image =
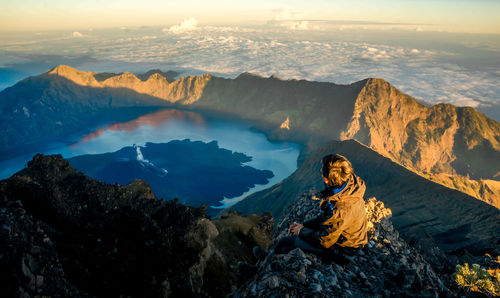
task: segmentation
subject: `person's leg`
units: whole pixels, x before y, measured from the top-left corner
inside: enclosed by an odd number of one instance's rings
[[[326,249],[322,247],[317,247],[305,241],[304,241],[298,237],[295,237],[294,246],[297,248],[299,248],[306,252],[311,252],[320,253],[325,252]]]
[[[295,239],[299,237],[293,236],[286,236],[279,241],[274,250],[275,253],[278,254],[286,254],[295,248],[294,242],[295,244]]]

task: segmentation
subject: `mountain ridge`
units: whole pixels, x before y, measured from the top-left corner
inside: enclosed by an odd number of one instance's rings
[[[496,165],[500,163],[500,124],[472,109],[443,104],[427,107],[419,103],[412,97],[401,92],[382,79],[370,78],[347,85],[301,80],[284,80],[272,77],[267,78],[245,72],[235,79],[220,78],[207,74],[200,77],[193,76],[183,77],[170,82],[158,72],[151,74],[145,82],[133,74],[125,73],[108,77],[102,81],[95,80],[96,73],[79,71],[63,64],[42,75],[24,80],[0,93],[0,108],[7,117],[2,125],[11,137],[0,136],[4,144],[14,144],[12,138],[25,135],[26,141],[32,140],[36,133],[26,134],[32,121],[50,126],[50,133],[62,131],[68,119],[61,119],[59,114],[43,117],[44,121],[29,119],[21,128],[11,129],[12,124],[8,122],[27,109],[31,111],[30,104],[40,101],[49,106],[63,105],[62,110],[77,111],[68,117],[73,127],[83,126],[81,122],[73,120],[83,115],[94,113],[100,109],[122,106],[176,106],[186,109],[197,109],[226,113],[252,122],[272,139],[299,141],[308,145],[311,151],[330,139],[356,139],[384,155],[425,177],[430,177],[444,185],[473,195],[496,206],[500,206],[500,192],[497,188],[485,187],[478,191],[481,179],[498,180],[500,171]],[[48,83],[33,94],[25,89],[31,86],[41,86],[44,80]],[[19,103],[13,108],[1,105],[14,97]],[[456,175],[452,182],[436,176],[440,174]],[[28,115],[44,113],[41,106],[37,112]],[[279,129],[286,122],[286,129]],[[75,106],[80,98],[84,99]]]
[[[206,74],[200,77],[193,76],[183,77],[170,83],[162,74],[156,72],[152,73],[146,80],[142,80],[137,76],[129,72],[125,72],[111,76],[99,82],[95,77],[98,73],[80,71],[72,67],[65,65],[60,65],[41,75],[54,75],[63,77],[74,82],[79,85],[88,87],[103,88],[128,88],[140,93],[160,98],[169,102],[174,103],[181,100],[183,104],[188,104],[197,100],[200,95],[197,91],[213,76]]]
[[[384,155],[414,169],[422,172],[470,175],[476,178],[494,178],[500,170],[496,164],[491,165],[491,160],[500,160],[500,123],[488,118],[470,107],[458,107],[448,104],[438,104],[431,107],[424,106],[411,97],[402,93],[385,81],[369,79],[364,89],[360,93],[357,100],[353,117],[341,139],[356,139],[369,146]],[[481,161],[476,157],[475,162],[481,163],[481,171],[474,172],[465,170],[469,165],[457,160],[461,156],[469,154],[474,150],[478,150],[476,147],[482,147],[479,150],[486,150],[487,156]],[[384,99],[391,98],[390,102]],[[458,163],[455,167],[452,163]]]
[[[338,127],[339,131],[330,136],[341,140],[355,138],[394,160],[422,172],[470,175],[474,178],[496,178],[495,175],[500,174],[500,169],[490,169],[481,173],[469,173],[466,169],[470,164],[459,162],[455,168],[451,164],[459,158],[453,151],[454,144],[463,139],[464,145],[459,155],[466,155],[486,141],[484,148],[491,146],[493,150],[487,151],[500,161],[500,124],[471,108],[454,106],[449,104],[438,104],[429,108],[396,89],[383,79],[369,78],[355,83],[364,85],[354,100],[354,106],[351,119],[345,123],[345,129]],[[90,86],[111,87],[127,87],[139,92],[158,97],[173,103],[179,103],[183,105],[199,104],[206,107],[210,105],[201,101],[214,100],[202,94],[210,81],[220,79],[207,74],[200,77],[190,76],[182,78],[169,84],[163,76],[157,73],[144,82],[132,74],[126,72],[118,76],[108,78],[99,85],[96,80],[92,80],[93,73],[79,71],[68,66],[58,66],[47,73],[61,75],[81,83],[90,82]],[[246,80],[277,80],[284,83],[299,83],[307,81],[283,80],[272,76],[268,79],[249,73],[244,73],[231,81]],[[154,86],[142,86],[151,80],[156,82]],[[481,161],[482,167],[487,167],[492,163]],[[440,122],[433,127],[432,122]],[[159,91],[165,88],[169,91]]]

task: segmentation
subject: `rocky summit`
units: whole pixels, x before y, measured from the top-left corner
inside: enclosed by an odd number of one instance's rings
[[[279,255],[271,251],[260,265],[254,278],[232,294],[236,297],[389,297],[414,296],[425,297],[454,296],[451,291],[436,273],[431,266],[418,252],[399,237],[390,220],[392,212],[374,197],[366,201],[366,208],[369,224],[369,243],[355,255],[347,257],[348,264],[340,265],[311,253],[304,253],[301,249],[296,249],[287,254]],[[289,225],[295,221],[302,222],[316,215],[318,202],[311,199],[313,192],[305,194],[291,206],[277,226],[276,237],[271,247],[281,238],[286,236]]]
[[[210,253],[209,241],[217,235],[217,230],[211,222],[203,217],[203,210],[180,205],[173,201],[156,200],[150,188],[144,182],[136,180],[125,187],[105,184],[89,178],[71,168],[68,162],[57,156],[36,155],[25,170],[0,183],[1,220],[2,226],[0,272],[5,275],[2,279],[2,290],[10,296],[42,294],[52,296],[91,296],[98,295],[111,296],[130,295],[163,296],[168,293],[199,293],[202,283],[201,271]]]
[[[260,245],[264,247],[269,241],[272,228],[272,217],[255,215],[244,218],[235,213],[227,214],[225,219],[213,222],[204,215],[205,207],[195,208],[182,205],[175,200],[167,201],[157,199],[148,185],[139,179],[125,186],[107,184],[88,177],[72,168],[60,155],[52,156],[36,155],[24,170],[6,180],[0,181],[0,285],[2,297],[34,297],[38,296],[61,297],[176,297],[180,296],[217,297],[231,291],[231,286],[241,282],[235,272],[237,261],[255,262],[252,253],[253,246]]]
[[[205,207],[194,208],[179,204],[177,200],[166,201],[156,198],[147,184],[138,179],[125,186],[107,184],[88,177],[77,171],[59,155],[50,156],[36,155],[26,168],[0,183],[0,285],[3,297],[227,297],[391,297],[408,296],[431,297],[463,296],[468,294],[453,285],[446,256],[435,246],[415,248],[400,238],[391,221],[392,211],[374,197],[366,201],[369,231],[369,243],[355,255],[349,256],[341,262],[296,249],[287,254],[280,255],[274,254],[274,246],[284,236],[289,225],[294,221],[302,222],[316,215],[318,202],[311,199],[314,190],[306,192],[284,211],[282,217],[275,222],[271,214],[241,216],[238,212],[221,213],[219,220],[212,220],[205,215]]]

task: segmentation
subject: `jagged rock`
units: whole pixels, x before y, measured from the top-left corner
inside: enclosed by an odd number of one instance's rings
[[[148,185],[141,181],[135,181],[126,186],[104,184],[77,172],[60,156],[50,156],[36,155],[25,169],[8,179],[0,182],[0,249],[2,256],[0,260],[0,287],[7,296],[32,296],[36,295],[73,297],[78,296],[141,296],[155,297],[169,295],[203,296],[203,276],[207,261],[212,254],[211,241],[216,237],[218,232],[214,224],[203,215],[203,208],[191,208],[172,201],[157,200]]]
[[[63,269],[59,258],[57,254],[54,242],[44,240],[48,238],[46,233],[54,233],[53,229],[49,226],[27,214],[16,213],[14,204],[6,204],[5,198],[0,198],[0,222],[2,226],[0,233],[0,286],[3,297],[28,297],[42,293],[47,296],[80,297],[87,297],[86,293],[76,288],[70,281]]]
[[[204,289],[206,293],[214,297],[230,293],[236,287],[242,284],[252,277],[255,270],[251,266],[257,262],[252,249],[257,246],[264,250],[271,240],[273,235],[273,218],[270,213],[260,215],[254,214],[244,217],[238,212],[221,213],[220,219],[213,221],[220,234],[211,242],[212,254],[207,263],[204,278]],[[238,266],[239,261],[247,265],[246,267]],[[272,285],[275,281],[270,281]]]
[[[235,297],[281,297],[285,292],[290,297],[340,297],[346,296],[361,297],[412,296],[437,297],[441,295],[452,296],[452,294],[420,254],[401,239],[393,227],[390,218],[392,213],[390,209],[385,208],[383,203],[372,198],[366,201],[366,209],[370,224],[368,245],[354,256],[349,256],[349,263],[344,266],[327,262],[323,258],[311,253],[304,253],[301,249],[296,249],[285,255],[274,254],[272,250],[261,264],[255,277],[232,294]],[[302,222],[316,214],[318,202],[311,199],[312,192],[305,194],[290,207],[286,214],[279,222],[271,248],[287,233],[288,226],[295,221]],[[279,283],[279,288],[273,286]]]
[[[0,181],[0,287],[2,295],[26,297],[41,296],[66,297],[109,296],[156,297],[175,296],[222,297],[244,282],[249,277],[237,273],[236,265],[240,260],[252,264],[256,262],[251,249],[257,245],[264,249],[272,238],[273,218],[270,214],[242,216],[234,212],[227,214],[220,220],[212,221],[205,217],[206,207],[194,208],[179,204],[177,200],[170,201],[158,200],[145,182],[136,180],[125,186],[105,184],[90,178],[72,168],[69,163],[60,156],[36,155],[27,167],[7,180]],[[277,288],[280,282],[276,279],[271,279],[271,284]]]

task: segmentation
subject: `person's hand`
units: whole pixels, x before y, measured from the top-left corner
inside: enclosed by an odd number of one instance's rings
[[[291,225],[290,226],[289,233],[292,235],[297,236],[299,235],[301,228],[302,230],[303,225],[296,222],[295,222]]]

